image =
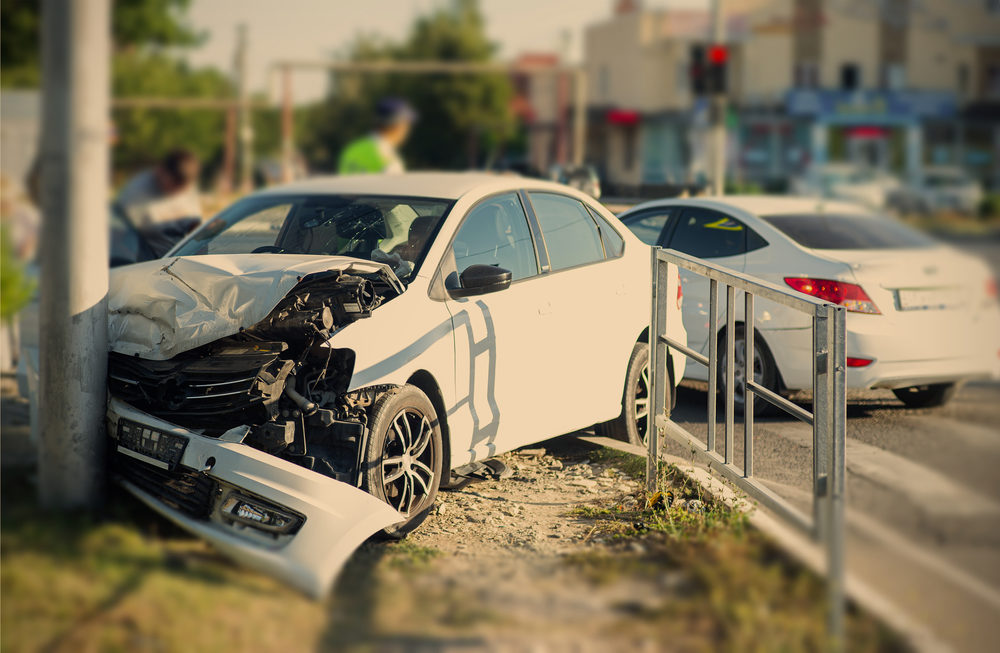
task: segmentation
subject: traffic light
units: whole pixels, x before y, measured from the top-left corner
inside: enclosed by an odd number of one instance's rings
[[[726,94],[726,84],[728,56],[728,50],[726,46],[722,45],[713,45],[708,47],[708,60],[709,64],[708,85],[710,93],[719,94]]]
[[[695,44],[691,46],[690,57],[691,64],[690,71],[692,93],[699,96],[724,94],[726,90],[726,71],[729,55],[728,48],[723,45],[713,45]]]
[[[692,44],[690,51],[690,68],[691,90],[693,95],[700,96],[704,95],[708,92],[707,79],[707,55],[705,46],[700,44]]]

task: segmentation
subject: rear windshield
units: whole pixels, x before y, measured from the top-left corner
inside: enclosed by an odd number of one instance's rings
[[[768,222],[802,246],[814,249],[845,250],[872,249],[902,249],[932,247],[937,243],[929,237],[907,226],[889,218],[856,215],[802,214],[761,216]]]

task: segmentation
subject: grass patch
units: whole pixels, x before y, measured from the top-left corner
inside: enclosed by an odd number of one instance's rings
[[[661,494],[650,496],[644,490],[619,502],[575,508],[568,515],[593,522],[597,546],[565,556],[564,562],[597,585],[658,579],[669,588],[657,604],[640,606],[632,612],[653,637],[670,638],[682,622],[681,631],[700,634],[700,641],[709,640],[715,650],[781,651],[822,650],[825,646],[826,592],[824,580],[795,563],[750,525],[746,514],[708,496],[675,466],[660,466]],[[906,649],[896,637],[870,616],[852,610],[848,619],[848,651],[901,651]],[[605,454],[608,461],[619,457]]]
[[[646,459],[643,457],[609,448],[607,447],[601,447],[588,455],[592,463],[613,466],[627,476],[633,479],[638,479],[645,478],[646,470]]]
[[[440,550],[414,543],[408,540],[399,540],[401,541],[383,544],[385,550],[384,554],[389,565],[397,569],[415,571],[422,571],[427,569],[435,559],[443,554]]]
[[[313,647],[324,617],[320,606],[273,580],[228,563],[201,541],[186,536],[116,488],[103,515],[45,513],[34,505],[35,490],[30,473],[5,470],[2,481],[2,514],[0,536],[3,557],[0,563],[0,585],[4,599],[0,607],[0,647],[5,651],[64,651],[145,650],[168,651],[217,650],[276,650],[288,645],[290,632],[299,647]]]

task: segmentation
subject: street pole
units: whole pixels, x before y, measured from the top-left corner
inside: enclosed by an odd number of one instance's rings
[[[577,165],[585,164],[587,121],[587,106],[586,71],[582,67],[575,72],[573,81],[574,89],[573,149],[573,162]]]
[[[40,324],[39,498],[43,506],[54,508],[98,507],[103,492],[107,347],[108,240],[110,0],[43,0],[41,30],[43,111],[40,150],[41,189],[43,217],[41,245]]]
[[[712,172],[712,190],[714,195],[720,195],[724,193],[725,183],[726,163],[725,159],[726,141],[725,115],[726,111],[726,97],[724,93],[714,93],[711,98],[710,125],[711,158]],[[723,0],[713,0],[712,11],[712,43],[717,46],[724,45],[726,40]]]
[[[292,181],[293,174],[294,138],[294,121],[292,87],[292,71],[290,66],[286,65],[282,67],[282,112],[281,116],[282,132],[281,150],[282,154],[282,181],[286,183]]]
[[[245,193],[251,192],[253,185],[252,173],[253,169],[253,131],[250,119],[250,103],[248,83],[247,34],[247,24],[241,24],[238,28],[237,38],[236,67],[237,83],[239,99],[239,132],[240,146],[239,151],[240,173],[240,190]]]

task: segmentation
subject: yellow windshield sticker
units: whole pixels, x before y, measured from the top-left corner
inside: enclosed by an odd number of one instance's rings
[[[717,229],[731,231],[738,231],[742,230],[743,226],[732,219],[727,217],[724,217],[714,222],[707,223],[703,226],[706,228]]]

